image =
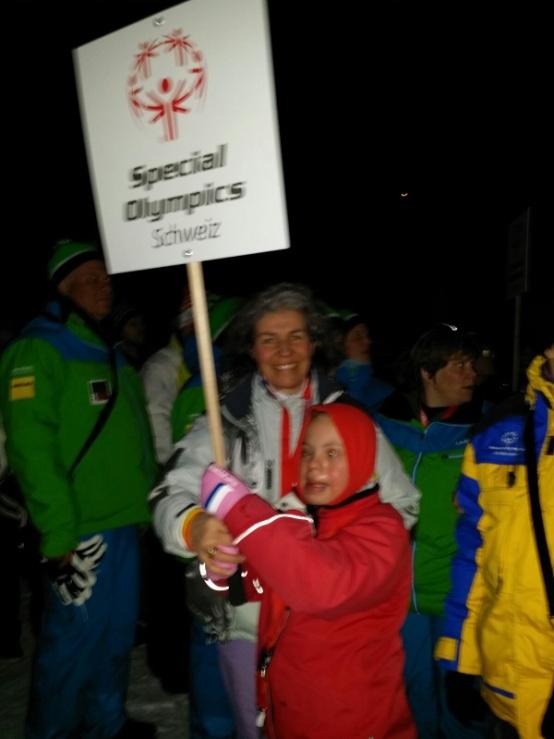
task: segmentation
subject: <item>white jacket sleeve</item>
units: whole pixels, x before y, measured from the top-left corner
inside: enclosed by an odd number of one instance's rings
[[[197,420],[189,432],[175,446],[168,470],[161,481],[151,492],[149,498],[152,507],[154,528],[166,551],[179,556],[195,556],[187,548],[182,535],[183,523],[191,508],[198,505],[201,479],[206,468],[214,459],[206,416]]]
[[[381,501],[394,507],[402,517],[406,529],[411,529],[417,521],[421,494],[405,472],[401,461],[378,425],[376,423],[377,437],[377,449],[376,470],[380,487],[379,496]]]
[[[177,392],[176,368],[165,357],[163,361],[155,357],[150,361],[146,362],[141,372],[147,404],[147,408],[152,427],[157,461],[161,464],[165,464],[170,457],[173,451],[171,415]]]

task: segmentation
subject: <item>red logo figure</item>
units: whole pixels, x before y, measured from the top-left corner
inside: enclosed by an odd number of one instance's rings
[[[143,78],[146,79],[150,76],[151,72],[150,65],[150,59],[159,56],[155,52],[159,45],[156,41],[152,42],[140,43],[139,46],[140,52],[135,57],[135,69],[138,73],[142,73]]]
[[[165,36],[165,41],[162,42],[164,46],[167,46],[169,50],[175,50],[176,54],[176,64],[179,66],[184,66],[188,52],[193,53],[194,49],[193,44],[188,40],[188,36],[183,36],[182,29],[177,29],[170,34]]]
[[[139,52],[134,55],[131,72],[127,81],[127,96],[131,112],[138,121],[150,124],[162,123],[164,141],[172,141],[178,138],[178,116],[191,113],[195,102],[203,98],[206,92],[207,78],[207,67],[202,53],[188,35],[184,35],[182,29],[177,29],[160,39],[138,43]]]

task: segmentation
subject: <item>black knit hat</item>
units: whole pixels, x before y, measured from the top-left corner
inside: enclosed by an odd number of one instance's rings
[[[128,321],[132,318],[143,316],[141,312],[136,306],[126,303],[118,303],[113,309],[111,315],[111,322],[113,327],[116,332],[120,332]]]
[[[345,317],[343,317],[343,331],[344,337],[356,326],[361,324],[367,327],[367,322],[361,315],[356,313],[352,313]]]

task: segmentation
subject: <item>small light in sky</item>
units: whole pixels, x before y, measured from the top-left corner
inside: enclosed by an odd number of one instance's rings
[[[408,197],[409,193],[407,192],[401,192],[400,195],[401,198],[405,198]]]

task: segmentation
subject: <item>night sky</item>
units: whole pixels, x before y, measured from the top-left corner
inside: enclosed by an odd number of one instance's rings
[[[458,321],[489,334],[508,354],[513,322],[513,302],[505,299],[505,260],[508,224],[531,205],[533,226],[531,290],[523,304],[523,340],[532,341],[533,323],[552,321],[553,190],[552,185],[552,64],[544,19],[522,11],[486,18],[483,13],[447,18],[418,8],[417,18],[394,6],[386,19],[364,4],[343,3],[336,6],[271,2],[270,7],[277,99],[292,249],[285,252],[208,262],[204,266],[207,287],[224,294],[244,293],[282,279],[307,282],[328,303],[365,312],[376,337],[400,345],[439,320]],[[19,323],[37,311],[44,297],[44,269],[52,243],[63,235],[98,238],[74,84],[71,49],[168,7],[166,2],[97,2],[61,6],[30,28],[26,50],[19,44],[13,56],[25,57],[24,71],[16,76],[21,89],[12,110],[4,90],[4,261],[0,316]],[[119,292],[160,316],[172,311],[185,277],[184,266],[118,276],[114,282]]]

